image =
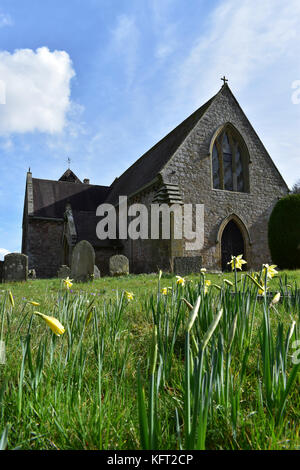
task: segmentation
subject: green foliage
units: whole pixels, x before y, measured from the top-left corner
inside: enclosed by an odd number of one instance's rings
[[[277,265],[282,269],[296,269],[300,268],[300,194],[291,194],[279,200],[274,207],[269,220],[268,229],[268,241],[273,263]]]
[[[222,276],[207,273],[187,276],[185,286],[177,285],[174,276],[163,275],[159,281],[157,275],[129,276],[121,279],[103,278],[91,283],[75,285],[68,292],[58,280],[41,280],[5,285],[0,293],[0,333],[6,348],[6,363],[0,365],[0,449],[64,450],[87,449],[93,450],[170,449],[299,449],[299,364],[296,346],[299,340],[300,301],[299,290],[300,271],[292,271],[264,281],[270,296],[258,296],[259,287],[244,273],[237,273],[236,285],[225,284]],[[35,315],[32,300],[40,303],[38,310],[59,319],[66,332],[57,338],[45,322]],[[282,295],[276,304],[270,303],[276,291]],[[134,299],[129,301],[124,294],[125,290],[134,292]],[[7,300],[10,289],[14,297],[14,306]],[[233,273],[226,273],[226,279],[233,280]],[[206,280],[211,281],[210,288],[204,289]],[[168,287],[166,296],[162,292],[163,287]]]

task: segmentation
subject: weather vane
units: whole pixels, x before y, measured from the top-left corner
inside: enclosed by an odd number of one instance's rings
[[[226,82],[228,82],[228,78],[227,80],[225,76],[224,75],[221,79],[224,83],[225,86]]]
[[[69,156],[67,160],[68,164],[68,169],[70,169],[71,158],[70,160]]]

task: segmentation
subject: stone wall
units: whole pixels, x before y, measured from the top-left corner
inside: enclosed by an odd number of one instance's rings
[[[143,273],[156,272],[160,269],[167,271],[170,271],[171,267],[171,244],[170,240],[150,240],[150,206],[153,202],[154,195],[159,187],[155,185],[144,190],[132,198],[128,202],[128,206],[136,203],[143,204],[147,207],[149,216],[148,224],[149,232],[149,239],[147,240],[141,239],[124,241],[124,249],[121,253],[127,256],[130,262],[130,273]]]
[[[28,255],[29,261],[29,269],[35,269],[37,278],[47,278],[56,277],[58,270],[62,263],[62,248],[63,222],[44,220],[34,219],[29,220],[27,228],[27,236],[23,248],[23,252]]]

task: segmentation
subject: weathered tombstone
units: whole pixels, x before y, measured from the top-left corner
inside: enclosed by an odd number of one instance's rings
[[[101,274],[99,269],[95,264],[94,267],[94,279],[99,279],[101,276]]]
[[[28,275],[28,256],[24,254],[18,253],[8,253],[4,258],[4,263],[3,276],[4,282],[10,282],[27,281]]]
[[[59,269],[57,275],[58,278],[63,279],[67,279],[65,278],[70,277],[71,271],[70,267],[66,265],[62,265]]]
[[[4,282],[3,281],[3,275],[4,261],[0,261],[0,283]]]
[[[85,240],[83,240],[78,243],[75,246],[72,253],[71,274],[71,278],[76,282],[86,282],[93,279],[95,260],[95,253],[94,249],[90,243]]]
[[[129,273],[129,261],[127,257],[123,255],[115,255],[109,258],[109,268],[110,274],[111,276],[115,276],[128,275]]]
[[[30,269],[28,272],[28,279],[36,279],[36,273],[35,269]]]
[[[192,257],[175,257],[174,260],[174,274],[182,276],[187,275],[193,273],[199,273],[201,268],[202,262],[202,257],[200,256],[196,256]]]

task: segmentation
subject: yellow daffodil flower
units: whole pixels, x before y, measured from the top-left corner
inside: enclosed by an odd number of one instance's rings
[[[9,292],[9,299],[12,306],[13,308],[15,304],[14,302],[14,299],[12,294],[10,290]]]
[[[278,266],[277,265],[273,265],[263,264],[263,273],[264,275],[267,274],[267,278],[271,279],[279,272],[274,269]]]
[[[177,280],[176,282],[179,286],[180,285],[184,286],[185,284],[185,279],[180,276],[176,276]]]
[[[128,301],[133,300],[134,296],[135,295],[131,292],[129,292],[125,291],[125,294]]]
[[[235,268],[240,270],[242,269],[242,265],[247,263],[246,261],[242,259],[243,255],[242,253],[241,255],[235,256],[231,256],[231,261],[230,261],[226,264],[231,264],[232,271],[234,271]]]
[[[226,279],[224,279],[224,283],[225,283],[230,286],[233,286],[233,284],[230,280]]]
[[[69,279],[69,277],[68,277],[64,280],[63,280],[65,287],[68,289],[73,286],[72,281],[74,279]]]
[[[44,320],[51,329],[56,336],[58,336],[62,335],[65,331],[65,329],[61,323],[56,318],[42,314],[42,313],[35,311],[34,313],[44,319]]]
[[[273,297],[273,298],[270,304],[270,308],[271,308],[276,304],[279,302],[281,296],[279,292]]]
[[[34,306],[39,306],[40,304],[39,303],[34,301],[30,301],[29,303]]]
[[[201,273],[205,273],[207,271],[206,268],[201,268],[200,271]]]
[[[260,290],[259,288],[258,290],[258,294],[261,295],[265,295],[266,294],[266,290],[264,286],[261,286]]]
[[[158,279],[160,280],[162,276],[162,270],[159,270]]]
[[[211,285],[211,281],[209,280],[205,280],[204,287],[204,293],[205,295],[208,291],[209,286]]]
[[[172,287],[165,287],[161,289],[161,293],[162,295],[166,295],[168,294],[168,290],[172,289]]]

